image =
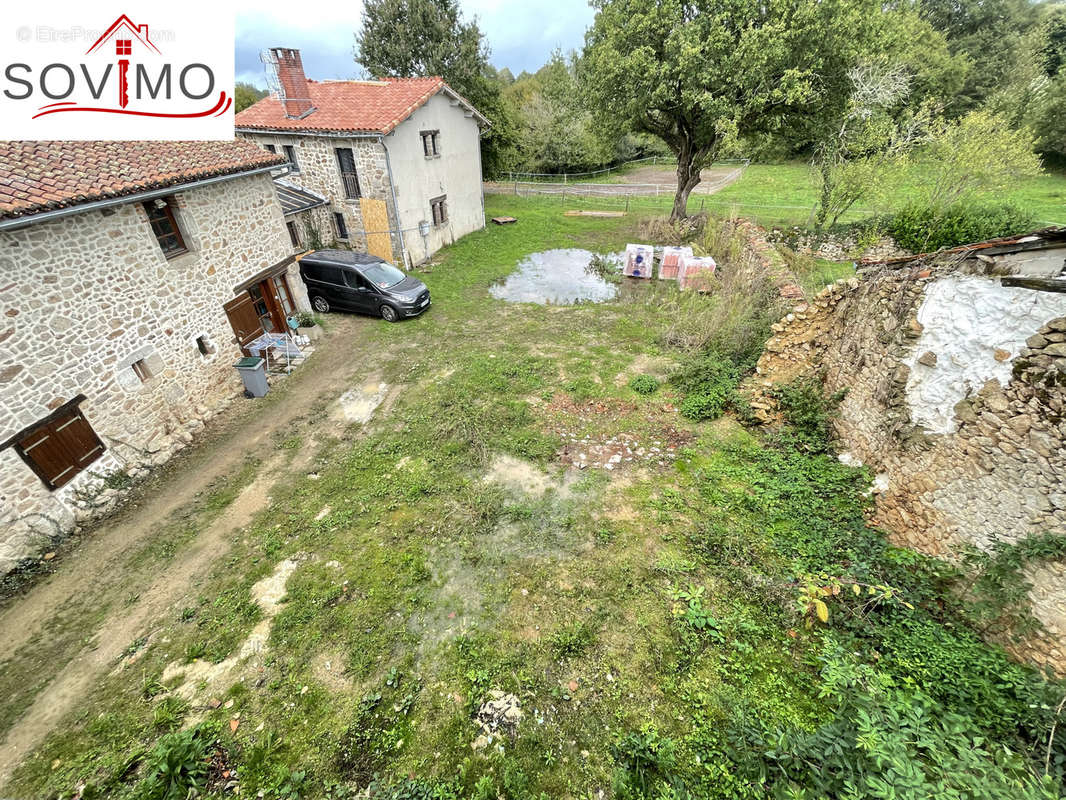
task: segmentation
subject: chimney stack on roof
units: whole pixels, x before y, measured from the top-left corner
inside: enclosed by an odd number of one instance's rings
[[[288,118],[302,118],[313,111],[308,83],[303,70],[301,57],[299,49],[281,48],[272,48],[272,53],[276,59],[278,80],[281,94],[280,98]]]

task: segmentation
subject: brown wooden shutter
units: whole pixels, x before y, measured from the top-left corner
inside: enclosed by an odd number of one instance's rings
[[[60,488],[103,454],[105,447],[78,408],[72,408],[43,425],[36,428],[16,443],[16,451],[50,488]]]

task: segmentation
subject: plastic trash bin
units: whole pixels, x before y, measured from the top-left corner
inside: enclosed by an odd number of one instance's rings
[[[242,358],[234,365],[238,370],[244,384],[246,395],[253,397],[261,397],[266,395],[269,389],[265,368],[265,358],[251,356]]]

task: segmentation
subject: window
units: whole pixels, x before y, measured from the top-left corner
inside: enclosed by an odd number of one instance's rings
[[[339,212],[334,212],[333,216],[335,228],[338,239],[344,240],[348,239],[348,231],[343,214]]]
[[[336,148],[335,150],[345,195],[349,199],[356,199],[361,197],[361,189],[356,168],[354,154],[351,148]]]
[[[445,224],[448,220],[446,196],[441,196],[430,200],[433,223],[436,227]]]
[[[277,299],[280,304],[283,315],[287,318],[294,316],[296,311],[284,273],[273,277],[273,282]]]
[[[144,359],[140,359],[133,362],[131,367],[135,375],[140,379],[142,383],[146,382],[153,376],[145,360]]]
[[[172,210],[172,198],[161,199],[145,202],[144,207],[153,232],[165,257],[170,258],[188,252],[183,237]]]
[[[367,284],[363,277],[353,270],[344,270],[344,279],[347,286],[354,289],[363,289],[367,288]]]
[[[291,243],[294,248],[299,248],[301,245],[298,230],[295,221],[287,221],[286,226],[290,237]]]
[[[274,153],[276,154],[277,150],[275,145],[273,144],[266,144],[265,147],[269,152]]]
[[[335,266],[319,265],[313,265],[312,278],[322,282],[341,286],[345,285],[345,283],[341,268]]]
[[[131,40],[127,39],[116,39],[116,54],[119,56],[130,56],[132,51],[131,44]]]
[[[103,454],[104,446],[76,404],[82,398],[78,398],[14,437],[8,444],[13,444],[17,453],[41,479],[49,489],[56,489],[66,484]]]
[[[209,341],[205,335],[201,335],[196,338],[196,342],[197,348],[201,356],[207,356],[216,352],[216,348]]]
[[[439,148],[439,130],[433,130],[431,131],[422,131],[420,134],[425,158],[436,157],[440,155]]]
[[[299,167],[296,156],[295,150],[293,145],[283,145],[285,155],[288,160],[291,172],[295,173],[299,173]]]

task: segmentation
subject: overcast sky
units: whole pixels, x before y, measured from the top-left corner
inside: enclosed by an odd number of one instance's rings
[[[259,57],[260,50],[271,47],[294,47],[300,49],[306,73],[310,78],[325,79],[358,77],[353,57],[354,33],[359,27],[362,3],[358,0],[346,5],[308,0],[263,0],[252,7],[241,0],[236,22],[236,78],[265,88],[264,72]],[[582,0],[459,0],[466,18],[476,17],[491,49],[491,62],[499,68],[508,67],[516,75],[523,70],[533,71],[543,64],[554,46],[567,50],[581,48],[585,30],[592,21],[594,11]]]

